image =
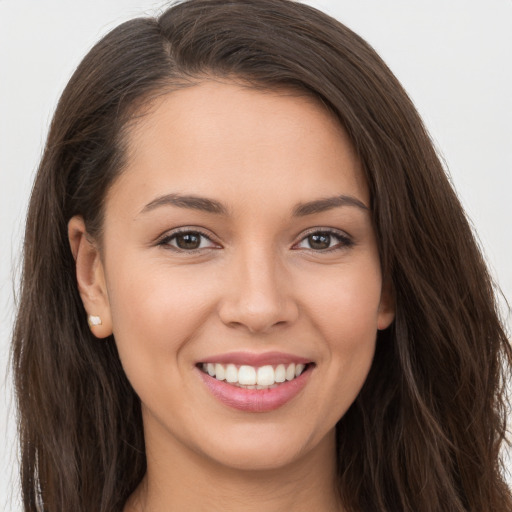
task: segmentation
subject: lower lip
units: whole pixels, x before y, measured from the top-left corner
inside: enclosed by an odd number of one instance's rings
[[[255,390],[242,388],[228,384],[224,381],[220,381],[198,369],[199,374],[211,393],[220,401],[224,404],[232,408],[247,412],[266,412],[278,409],[293,399],[304,387],[308,381],[313,365],[308,365],[305,371],[298,377],[290,381],[285,382],[272,389]]]

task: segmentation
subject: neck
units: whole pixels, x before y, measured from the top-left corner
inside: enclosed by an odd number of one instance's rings
[[[285,466],[276,468],[251,470],[228,467],[195,452],[178,442],[172,442],[165,446],[154,446],[150,439],[146,439],[147,472],[142,482],[130,498],[124,512],[164,512],[186,510],[207,510],[229,512],[243,510],[247,512],[280,512],[284,510],[330,512],[341,512],[341,508],[336,488],[335,431],[329,433],[314,451],[303,455]]]

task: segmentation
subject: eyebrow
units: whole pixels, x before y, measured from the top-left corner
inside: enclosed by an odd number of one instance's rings
[[[228,215],[228,211],[223,204],[215,200],[203,197],[191,195],[184,195],[173,193],[160,196],[150,202],[142,209],[141,213],[145,213],[162,206],[174,206],[182,208],[197,210],[220,215]],[[320,213],[337,207],[348,206],[356,207],[366,211],[370,210],[365,204],[358,199],[352,196],[342,195],[330,197],[297,204],[293,209],[293,216],[300,217]]]
[[[227,210],[220,202],[206,198],[192,195],[170,194],[166,194],[155,199],[149,203],[142,209],[141,213],[145,213],[162,206],[176,206],[178,207],[203,211],[214,214],[227,215]]]
[[[294,216],[300,217],[323,212],[335,208],[345,206],[350,206],[359,208],[368,212],[369,208],[365,204],[358,199],[352,196],[342,195],[335,196],[303,203],[296,205],[293,211]]]

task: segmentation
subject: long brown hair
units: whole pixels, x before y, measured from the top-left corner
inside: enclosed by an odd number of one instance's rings
[[[339,489],[347,511],[444,512],[512,510],[512,499],[503,478],[500,450],[506,431],[506,381],[512,354],[500,320],[492,283],[469,225],[416,110],[395,77],[368,44],[343,25],[311,7],[286,0],[190,0],[173,5],[158,18],[137,18],[114,29],[89,52],[73,75],[58,104],[31,197],[24,246],[24,264],[19,308],[13,340],[13,363],[19,414],[22,494],[26,511],[119,511],[143,477],[146,466],[140,402],[123,372],[113,338],[99,341],[90,333],[77,289],[74,264],[67,238],[67,223],[74,214],[82,214],[90,234],[101,239],[103,205],[107,191],[124,167],[126,130],[153,97],[208,77],[235,78],[258,88],[293,87],[310,93],[332,111],[344,126],[362,162],[370,192],[383,273],[393,287],[397,317],[389,329],[379,333],[373,365],[363,389],[337,427]]]

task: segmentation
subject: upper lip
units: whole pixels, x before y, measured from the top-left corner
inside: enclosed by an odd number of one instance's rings
[[[273,351],[271,352],[260,353],[244,352],[231,352],[223,354],[213,355],[201,360],[197,363],[216,363],[223,364],[246,365],[257,367],[268,365],[288,364],[292,363],[301,364],[307,364],[313,362],[309,359],[292,354]]]

